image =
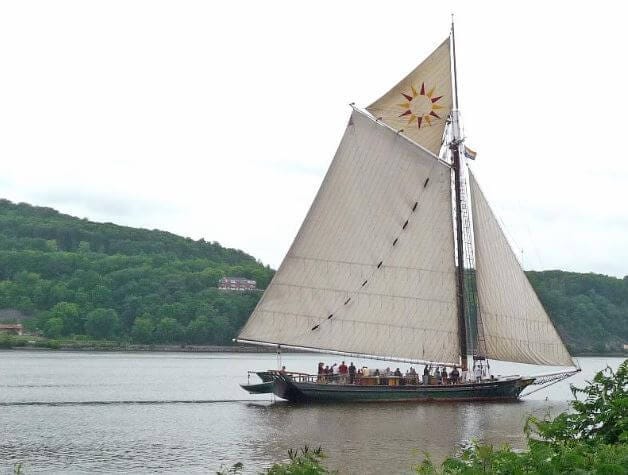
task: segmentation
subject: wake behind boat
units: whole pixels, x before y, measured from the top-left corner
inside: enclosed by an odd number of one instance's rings
[[[297,402],[322,401],[516,400],[527,386],[551,384],[579,371],[531,286],[465,159],[476,156],[465,144],[458,106],[453,23],[450,35],[424,62],[366,110],[353,107],[342,141],[312,205],[288,253],[236,341],[244,343],[399,362],[461,369],[462,378],[433,384],[406,378],[372,384],[367,378],[350,381],[273,372],[272,390],[279,397]],[[540,377],[475,377],[468,361],[488,366],[488,359],[566,367],[564,371]]]

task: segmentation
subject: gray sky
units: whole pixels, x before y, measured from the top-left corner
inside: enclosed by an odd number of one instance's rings
[[[467,2],[295,1],[164,2],[156,1],[25,1],[0,3],[0,197],[53,207],[79,217],[164,230],[240,248],[276,268],[297,231],[338,144],[350,112],[350,101],[365,107],[411,70],[448,35],[450,11],[456,11],[461,109],[469,145],[479,153],[474,170],[526,268],[590,271],[620,276],[628,274],[628,214],[625,195],[628,173],[624,141],[628,107],[625,26],[626,8],[621,2]]]

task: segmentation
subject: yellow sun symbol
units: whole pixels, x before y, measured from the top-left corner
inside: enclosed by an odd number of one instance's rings
[[[425,85],[423,82],[419,92],[411,84],[412,95],[401,93],[407,101],[397,106],[402,107],[403,111],[398,117],[408,116],[408,124],[412,124],[416,121],[419,129],[423,126],[432,126],[432,119],[442,119],[435,111],[439,109],[443,109],[443,106],[436,104],[443,96],[434,97],[435,87],[431,88],[426,94]]]

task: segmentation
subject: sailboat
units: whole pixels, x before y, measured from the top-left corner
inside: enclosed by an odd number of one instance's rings
[[[460,370],[461,377],[450,379],[382,377],[335,378],[271,371],[263,373],[273,379],[269,391],[292,402],[364,401],[491,400],[517,400],[528,386],[553,384],[579,371],[533,289],[468,164],[474,154],[465,144],[458,104],[454,25],[449,35],[433,53],[388,92],[365,109],[353,105],[341,143],[301,227],[281,265],[235,341],[242,343],[382,360]],[[559,372],[535,376],[493,376],[485,373],[492,360],[565,367]]]

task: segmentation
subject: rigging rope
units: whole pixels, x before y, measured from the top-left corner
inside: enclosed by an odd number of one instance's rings
[[[578,371],[571,371],[573,372],[564,373],[553,375],[541,376],[535,379],[535,381],[529,386],[541,386],[526,393],[520,395],[520,397],[524,397],[535,393],[541,390],[551,386],[566,379],[570,377]]]

